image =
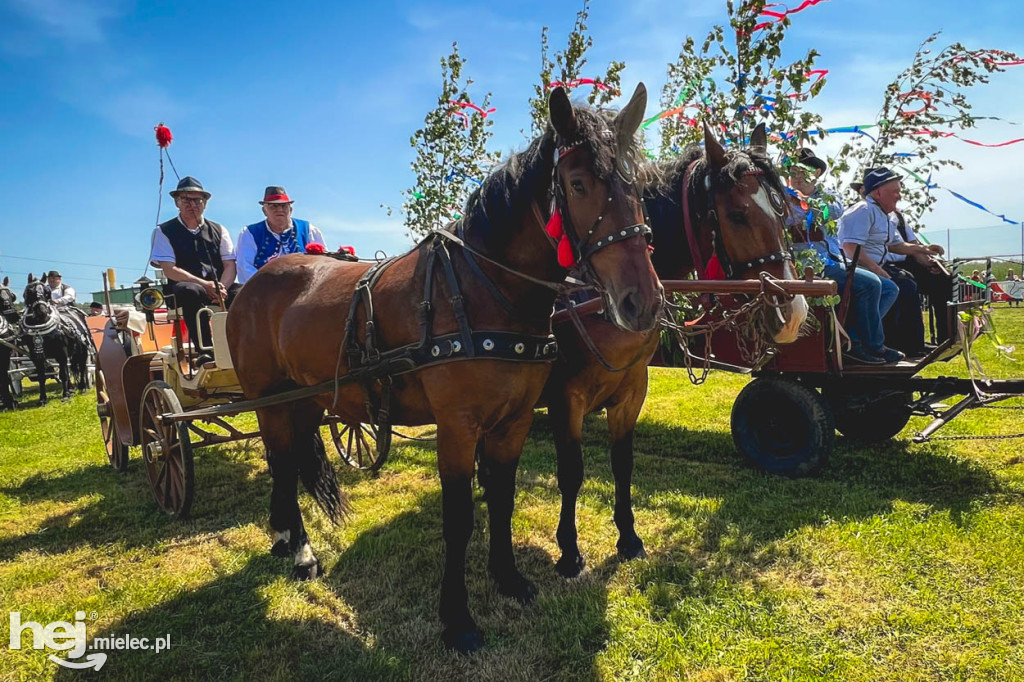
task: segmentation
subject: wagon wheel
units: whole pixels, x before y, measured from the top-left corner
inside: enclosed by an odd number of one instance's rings
[[[912,414],[910,405],[913,400],[913,393],[893,390],[885,391],[867,389],[859,390],[838,386],[831,386],[822,392],[833,412],[837,429],[848,439],[865,443],[874,443],[887,441],[897,435],[907,424]]]
[[[331,438],[343,462],[354,468],[374,472],[378,471],[386,461],[390,447],[390,436],[382,451],[378,449],[378,432],[375,426],[363,423],[356,423],[350,424],[341,422],[331,421],[328,425],[330,430]]]
[[[145,387],[140,412],[140,431],[142,452],[148,476],[157,504],[163,511],[176,518],[187,517],[194,497],[194,468],[193,453],[187,426],[184,422],[164,422],[160,416],[169,413],[181,413],[180,401],[167,383],[162,381],[152,381]]]
[[[732,434],[737,449],[752,463],[769,473],[795,477],[816,475],[826,463],[834,447],[835,425],[831,410],[817,391],[792,381],[772,378],[758,378],[751,382],[740,392],[734,404],[731,417]]]
[[[104,443],[109,462],[114,469],[122,472],[127,470],[129,459],[129,447],[121,442],[117,433],[113,408],[106,389],[104,377],[101,370],[96,369],[94,373],[94,386],[96,393],[97,411]]]

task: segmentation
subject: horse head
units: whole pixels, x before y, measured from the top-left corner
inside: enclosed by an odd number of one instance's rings
[[[781,179],[768,158],[766,132],[762,123],[752,133],[750,147],[725,149],[705,125],[703,146],[693,145],[672,161],[647,166],[643,172],[643,197],[651,217],[655,247],[653,259],[658,273],[665,279],[681,279],[695,268],[707,279],[756,279],[762,271],[782,280],[796,278],[786,238],[785,218],[788,208]],[[777,343],[794,342],[807,314],[807,305],[803,296],[770,298],[775,313],[765,316],[763,331]]]
[[[549,100],[550,120],[555,142],[553,201],[566,243],[559,242],[559,263],[575,270],[602,293],[611,320],[620,328],[629,331],[647,331],[657,323],[661,313],[663,290],[651,263],[649,253],[650,229],[645,222],[633,173],[643,155],[634,136],[643,118],[647,99],[646,90],[642,82],[637,87],[629,103],[612,119],[571,103],[563,88],[555,88]]]

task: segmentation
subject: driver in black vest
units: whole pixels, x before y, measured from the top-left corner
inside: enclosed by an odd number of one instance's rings
[[[154,267],[159,267],[169,282],[169,292],[175,296],[176,306],[182,309],[190,340],[197,340],[196,315],[201,307],[222,302],[228,307],[241,285],[236,283],[236,256],[227,228],[203,217],[206,204],[211,195],[195,177],[187,176],[180,180],[175,190],[170,192],[179,211],[179,216],[158,226],[153,233],[151,262]],[[202,326],[202,345],[209,347],[211,340],[208,322],[205,317]],[[211,358],[200,354],[198,365]]]

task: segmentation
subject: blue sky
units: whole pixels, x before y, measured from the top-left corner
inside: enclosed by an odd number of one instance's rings
[[[0,184],[6,196],[0,216],[0,270],[21,287],[27,272],[58,267],[79,291],[98,289],[101,267],[116,266],[120,284],[143,274],[157,209],[158,155],[151,128],[164,120],[176,136],[170,151],[180,173],[197,175],[213,194],[206,216],[228,226],[234,239],[242,226],[262,217],[257,203],[266,184],[284,184],[296,202],[295,215],[321,226],[330,245],[354,244],[361,254],[402,251],[410,245],[398,216],[388,217],[379,204],[400,205],[400,191],[412,185],[410,137],[435,101],[440,84],[439,60],[457,40],[480,97],[490,90],[495,111],[493,147],[507,152],[524,146],[521,130],[529,127],[527,101],[538,75],[541,27],[550,25],[552,48],[561,49],[581,2],[553,0],[507,3],[443,2],[277,3],[231,0],[196,3],[132,0],[0,0]],[[1024,10],[1017,0],[992,0],[969,4],[944,0],[830,0],[796,15],[785,45],[795,55],[813,46],[820,51],[819,66],[830,70],[827,87],[816,102],[828,126],[870,123],[875,119],[883,86],[909,62],[919,41],[942,28],[941,44],[960,41],[971,47],[996,47],[1024,53]],[[625,60],[624,92],[643,79],[652,94],[649,112],[655,113],[666,70],[687,35],[699,37],[724,18],[724,0],[596,2],[591,7],[590,28],[595,44],[588,57],[595,77],[610,59]],[[964,171],[943,171],[937,182],[1014,219],[1024,219],[1020,156],[1024,144],[990,151],[950,139],[940,151],[964,164]],[[1021,121],[1024,68],[1018,66],[971,93],[976,113]],[[993,226],[999,221],[944,194],[927,223],[929,230]],[[1024,127],[984,121],[967,136],[986,142],[1024,136]],[[1019,229],[1006,225],[1006,231],[978,231],[994,238],[978,249],[1020,250]],[[161,219],[175,213],[165,194]],[[844,140],[836,134],[823,148],[826,152]]]

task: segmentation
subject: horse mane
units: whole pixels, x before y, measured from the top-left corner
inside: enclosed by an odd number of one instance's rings
[[[553,160],[557,134],[549,122],[544,134],[532,141],[524,151],[512,155],[488,176],[467,200],[463,213],[463,221],[465,228],[482,237],[488,250],[501,251],[530,210],[533,202],[541,202],[542,210],[550,186],[549,181],[553,171]],[[626,157],[635,169],[643,157],[642,150],[634,138],[625,150],[619,148],[611,123],[614,113],[607,110],[597,110],[574,103],[573,107],[578,125],[577,138],[568,142],[572,145],[579,145],[589,152],[591,172],[600,180],[607,181],[615,170],[615,159]]]

